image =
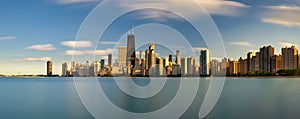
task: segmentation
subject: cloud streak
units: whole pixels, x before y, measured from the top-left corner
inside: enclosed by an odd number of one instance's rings
[[[116,45],[120,43],[116,42],[113,42],[107,41],[103,41],[98,44],[107,45]]]
[[[51,61],[51,57],[42,57],[38,58],[28,57],[29,58],[18,59],[14,60],[18,62],[25,61]]]
[[[244,4],[240,2],[231,1],[223,0],[195,0],[195,2],[197,2],[192,4],[198,4],[204,7],[209,13],[213,15],[230,16],[239,16],[243,14],[243,13],[242,9],[251,7],[251,6]],[[150,2],[149,1],[147,2],[139,0],[135,0],[135,4],[129,4],[125,1],[121,1],[117,3],[122,7],[127,8],[139,8],[151,6],[157,6],[157,8],[170,9],[174,8],[172,7],[180,6],[182,14],[186,14],[194,16],[197,15],[196,12],[193,12],[189,11],[191,8],[191,2],[189,2],[182,0],[167,0],[163,1],[159,0],[154,0]],[[156,16],[162,16],[162,14],[158,14],[149,12],[147,12],[148,16],[150,17],[159,18]]]
[[[253,47],[254,45],[249,42],[245,41],[238,41],[234,42],[231,42],[228,44],[233,45],[246,47]]]
[[[279,42],[278,44],[282,47],[287,47],[296,46],[298,45],[288,42]]]
[[[94,50],[96,51],[88,50],[84,51],[76,50],[66,50],[64,54],[70,56],[74,56],[72,55],[76,56],[89,55],[105,55],[109,53],[112,53],[113,51],[113,49],[108,49],[104,50]]]
[[[264,23],[266,23],[280,25],[287,27],[300,27],[300,15],[299,17],[300,11],[300,7],[296,6],[292,6],[283,5],[279,6],[263,6],[263,8],[267,9],[267,12],[265,12],[260,16],[262,16],[261,21]]]
[[[4,37],[0,37],[0,41],[3,40],[14,40],[18,38],[15,36],[2,36]]]
[[[98,3],[102,1],[103,0],[55,0],[56,3],[61,4],[66,4],[64,5],[68,4],[72,4],[85,3]]]
[[[92,47],[92,45],[91,41],[64,41],[60,43],[62,44],[61,45],[71,48],[85,48]]]
[[[51,44],[39,44],[37,45],[33,45],[26,48],[27,49],[41,51],[49,51],[56,50],[56,48]]]

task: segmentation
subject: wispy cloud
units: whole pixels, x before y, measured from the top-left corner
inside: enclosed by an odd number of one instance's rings
[[[247,8],[251,7],[251,6],[244,4],[240,2],[231,1],[223,0],[195,0],[196,4],[198,4],[204,7],[209,13],[213,15],[232,16],[238,16],[243,14],[243,8]],[[170,9],[177,6],[180,6],[181,10],[180,10],[183,14],[187,14],[195,16],[198,13],[190,11],[189,10],[195,3],[183,0],[168,0],[162,1],[158,0],[154,0],[150,2],[146,2],[141,0],[135,0],[134,4],[128,4],[127,1],[120,1],[119,4],[121,7],[130,8],[140,8],[144,7],[155,6],[158,8]],[[148,14],[149,17],[154,18],[161,18],[157,16],[162,16],[162,14],[159,14],[151,12],[147,12],[144,14]]]
[[[98,3],[102,1],[103,0],[55,0],[56,3],[61,4],[71,4],[86,3]]]
[[[207,49],[208,48],[197,47],[193,47],[192,50],[199,52],[199,51]]]
[[[28,57],[29,58],[18,59],[14,60],[18,62],[25,61],[51,61],[51,57],[42,57],[38,58]]]
[[[0,37],[0,40],[14,40],[18,38],[15,36],[2,36],[4,37]]]
[[[240,2],[231,1],[227,0],[197,0],[203,7],[207,9],[207,11],[211,14],[227,16],[238,16],[242,14],[243,12],[239,9],[244,8],[250,8],[251,6],[244,4]]]
[[[56,48],[51,44],[39,44],[37,45],[33,45],[26,48],[27,49],[35,50],[40,51],[49,51],[56,50]]]
[[[110,53],[114,52],[113,51],[113,49],[108,49],[104,50],[94,50],[96,51],[88,50],[84,51],[74,50],[66,50],[64,54],[67,55],[72,56],[73,55],[77,56],[84,55],[104,55]]]
[[[276,25],[280,25],[284,26],[289,27],[297,26],[300,27],[300,15],[299,17],[300,11],[300,7],[296,6],[281,5],[277,6],[264,6],[262,7],[268,10],[261,15],[262,16],[261,21],[265,23],[276,24]]]
[[[234,42],[231,42],[228,44],[233,45],[246,47],[253,47],[254,45],[249,42],[245,41],[238,41]]]
[[[61,42],[61,45],[71,48],[83,48],[92,47],[92,45],[91,41],[65,41]]]
[[[298,45],[288,42],[279,42],[278,44],[282,47],[287,47],[296,46]]]
[[[116,45],[120,43],[116,42],[113,42],[107,41],[103,41],[98,44],[109,45]]]

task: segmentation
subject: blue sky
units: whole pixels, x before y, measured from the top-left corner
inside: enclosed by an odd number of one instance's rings
[[[61,63],[66,62],[70,63],[73,53],[78,55],[90,53],[92,51],[84,51],[72,52],[74,42],[72,42],[75,38],[81,24],[94,7],[100,2],[96,0],[13,0],[2,0],[0,10],[0,63],[0,73],[11,74],[17,74],[18,72],[24,74],[45,74],[45,66],[46,60],[53,60],[54,64],[54,72],[60,74],[61,70]],[[300,16],[300,0],[238,0],[234,1],[212,0],[201,0],[200,3],[209,12],[220,31],[224,41],[227,54],[227,56],[236,59],[241,56],[245,58],[247,51],[258,50],[260,46],[272,44],[276,49],[276,53],[280,53],[280,48],[291,44],[300,45]],[[169,27],[154,25],[146,25],[135,29],[135,32],[138,43],[139,38],[154,39],[162,38],[167,39],[184,39],[179,35],[167,35],[177,33]],[[112,51],[108,48],[115,46],[116,42],[101,42],[97,53],[100,59]],[[88,39],[83,39],[79,44],[84,48],[94,47],[93,43],[88,42]],[[152,0],[153,2],[136,3],[141,5],[148,4],[153,4],[160,0]],[[124,34],[118,44],[121,45],[126,41]],[[185,4],[179,4],[178,0],[174,0],[173,6]],[[198,49],[204,46],[200,45],[195,45],[193,49]],[[177,21],[169,21],[171,25]],[[152,18],[153,19],[158,19],[159,15]],[[128,26],[118,26],[123,28]],[[130,8],[135,6],[126,6]],[[122,5],[121,1],[119,4]]]

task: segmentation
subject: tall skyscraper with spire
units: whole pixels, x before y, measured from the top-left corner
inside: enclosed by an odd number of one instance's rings
[[[133,30],[129,32],[127,39],[127,53],[126,64],[127,68],[128,66],[127,71],[128,76],[129,74],[132,75],[133,73],[131,69],[134,68],[135,64],[136,55],[135,50],[135,36]]]

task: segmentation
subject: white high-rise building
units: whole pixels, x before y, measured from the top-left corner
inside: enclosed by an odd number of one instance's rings
[[[65,61],[62,65],[62,76],[67,76],[68,66],[66,62]]]
[[[181,60],[181,75],[187,75],[188,74],[188,70],[186,69],[188,69],[187,62],[187,57],[183,58]]]
[[[118,48],[118,67],[121,68],[126,67],[126,59],[127,53],[126,55],[127,51],[127,48],[125,46],[121,46],[119,47]]]
[[[203,49],[205,50],[201,50],[200,55],[200,65],[201,69],[200,74],[203,75],[210,75],[210,68],[209,70],[210,64],[209,65],[210,61],[210,53],[208,49]]]

